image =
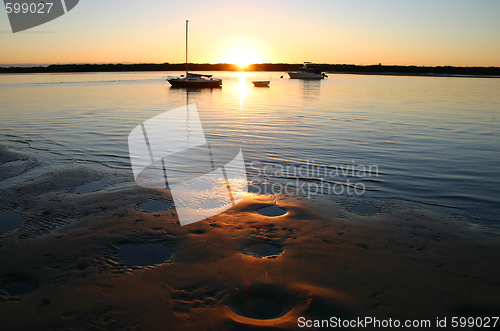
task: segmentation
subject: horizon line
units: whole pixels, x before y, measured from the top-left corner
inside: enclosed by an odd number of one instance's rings
[[[175,66],[180,65],[185,65],[185,62],[177,63],[172,63],[166,62],[162,63],[146,62],[96,62],[92,63],[88,62],[77,62],[75,63],[53,63],[49,64],[45,63],[20,63],[0,64],[0,68],[6,69],[15,68],[47,68],[51,66],[70,66],[93,65],[121,65],[125,66],[142,65],[171,65]],[[408,65],[388,64],[383,64],[379,63],[369,64],[339,63],[328,63],[312,62],[320,65],[337,66],[345,66],[368,67],[374,66],[381,67],[407,67],[430,68],[440,68],[444,67],[461,68],[500,68],[496,66],[480,66],[476,65],[466,66],[442,65],[418,65],[412,64]],[[188,62],[189,65],[227,65],[245,68],[257,65],[300,65],[304,63],[268,62],[251,63],[243,66],[234,63],[220,62],[216,63],[202,62]]]

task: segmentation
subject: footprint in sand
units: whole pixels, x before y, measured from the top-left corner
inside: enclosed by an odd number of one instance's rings
[[[262,215],[270,217],[276,217],[285,215],[288,211],[284,208],[276,205],[270,205],[268,206],[264,206],[256,210],[256,212]]]
[[[0,211],[0,236],[15,229],[24,222],[24,220],[21,214],[17,212],[11,211]]]
[[[349,207],[348,206],[348,210],[354,213],[365,216],[371,216],[376,214],[379,212],[377,208],[373,205],[369,204],[356,204]]]
[[[266,284],[267,285],[254,285],[239,292],[230,299],[229,307],[237,315],[246,318],[256,320],[266,320],[279,318],[285,315],[293,309],[298,302],[298,298],[293,294],[278,286]]]
[[[248,255],[260,258],[276,258],[282,255],[284,251],[283,247],[275,243],[259,242],[261,243],[254,243],[247,246],[243,249],[242,254]]]
[[[6,293],[11,297],[15,297],[24,296],[31,293],[38,287],[38,283],[31,275],[27,274],[17,274],[11,274],[1,275],[0,287],[0,291]]]
[[[205,233],[207,231],[204,229],[196,229],[194,230],[190,233],[197,235],[201,235]]]
[[[142,203],[138,206],[140,210],[147,212],[158,212],[171,208],[171,204],[168,203],[164,201],[154,200],[150,200],[150,201]]]
[[[110,184],[110,180],[106,180],[100,180],[78,186],[74,191],[78,194],[84,194],[96,192],[104,188]]]
[[[10,296],[18,296],[27,294],[31,292],[35,289],[35,286],[27,282],[23,281],[17,281],[6,284],[2,288],[3,290],[7,292]]]
[[[173,253],[171,248],[165,246],[160,243],[148,243],[144,244],[123,244],[119,246],[120,250],[118,254],[118,259],[125,263],[129,267],[139,266],[140,267],[146,266],[150,266],[164,263],[171,259]]]

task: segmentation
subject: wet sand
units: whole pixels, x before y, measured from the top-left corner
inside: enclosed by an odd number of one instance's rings
[[[276,194],[250,194],[237,206],[212,218],[180,227],[169,191],[146,189],[127,184],[132,178],[82,165],[69,165],[64,169],[43,175],[0,191],[0,211],[18,212],[25,220],[19,227],[0,236],[0,318],[3,330],[272,330],[298,329],[298,318],[317,319],[371,317],[382,319],[431,319],[458,316],[497,316],[500,309],[500,233],[497,225],[475,224],[409,206],[379,201],[376,206],[339,203],[318,199],[310,200]],[[19,152],[0,149],[0,174],[6,178],[16,176],[31,169],[11,166],[8,162],[25,159],[36,167],[36,158]],[[140,208],[145,203],[158,209]],[[104,182],[106,186],[88,184]]]

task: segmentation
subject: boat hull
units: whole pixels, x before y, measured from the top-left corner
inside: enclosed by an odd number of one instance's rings
[[[252,81],[252,83],[253,83],[255,87],[269,87],[270,81]]]
[[[177,88],[220,88],[222,85],[222,80],[217,79],[201,81],[201,80],[196,81],[192,81],[181,79],[169,79],[167,80],[171,85],[172,87]]]
[[[324,79],[324,75],[321,73],[317,73],[299,72],[288,72],[289,77],[293,79]]]

